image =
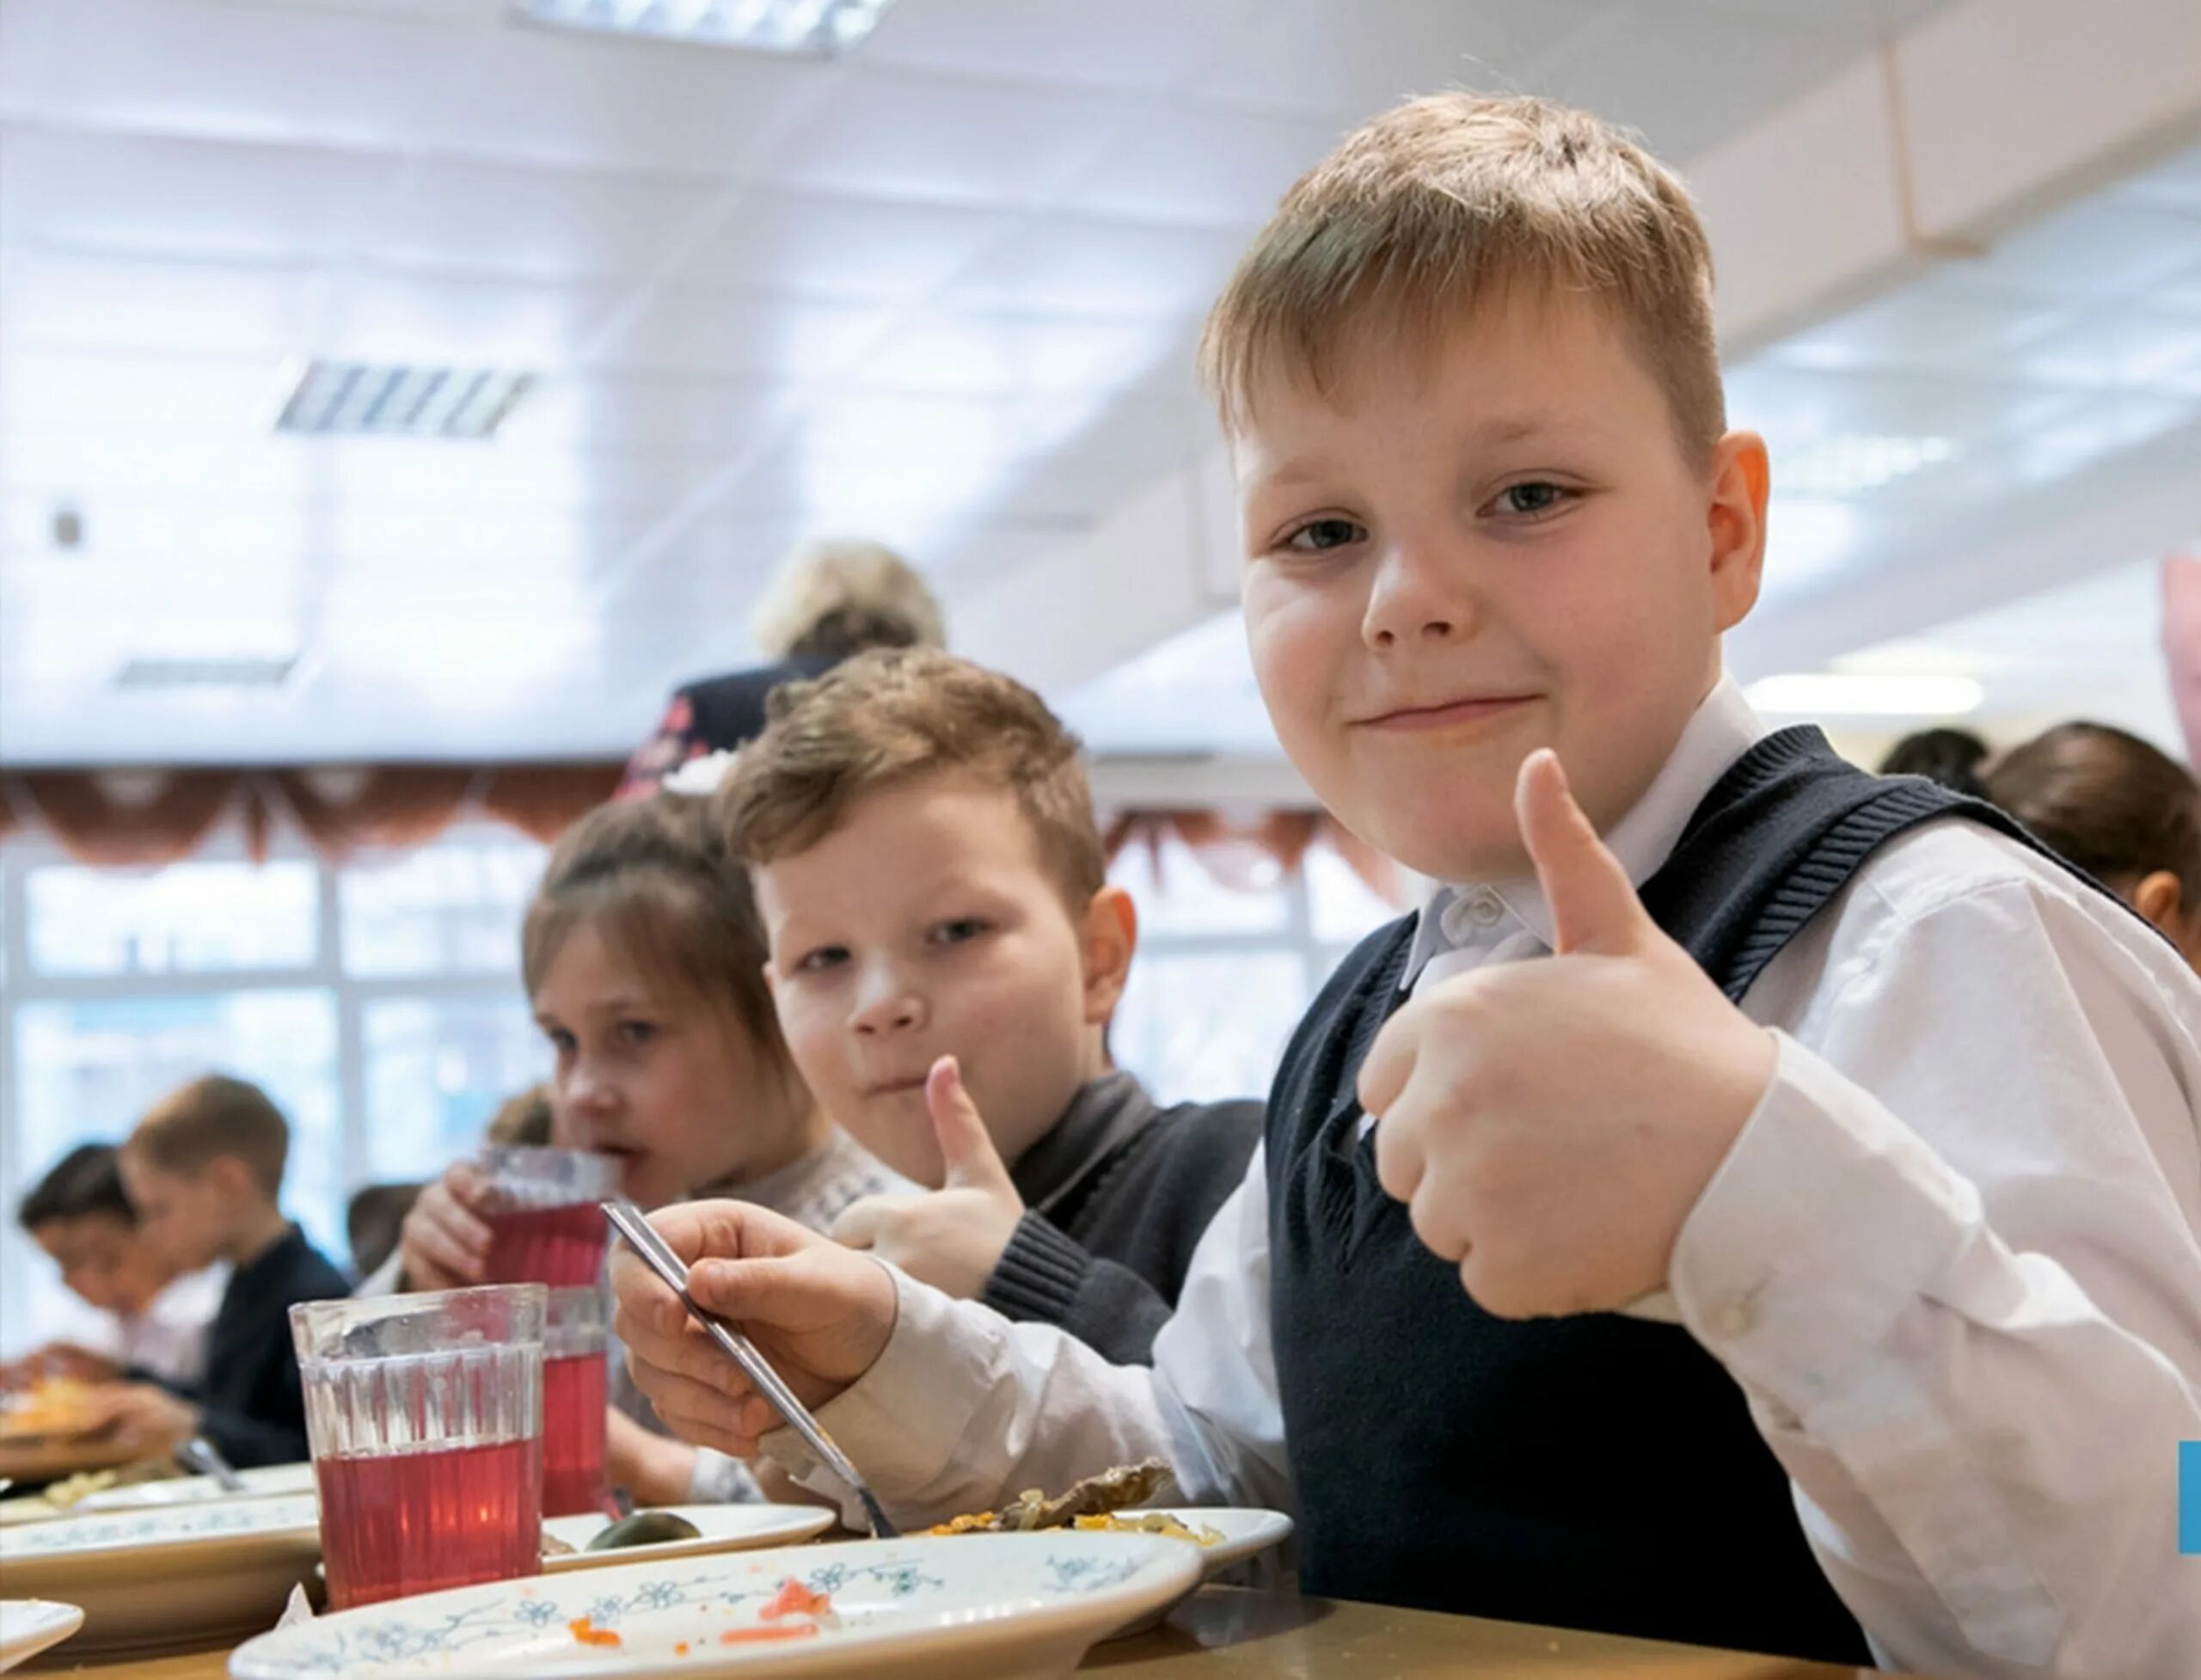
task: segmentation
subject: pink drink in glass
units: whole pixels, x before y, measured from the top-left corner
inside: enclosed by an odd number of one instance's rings
[[[600,1272],[610,1235],[598,1204],[619,1192],[620,1168],[615,1157],[581,1151],[522,1146],[494,1146],[484,1150],[479,1164],[486,1186],[482,1211],[492,1232],[483,1276],[486,1282],[538,1282],[555,1287],[592,1284]]]
[[[592,1286],[549,1291],[544,1336],[543,1515],[562,1516],[589,1512],[615,1514],[605,1473],[610,1301],[602,1290]]]
[[[512,1440],[489,1444],[333,1457],[316,1462],[330,1608],[340,1609],[403,1596],[532,1574],[539,1571],[540,1523],[536,1491],[543,1478],[541,1442]]]
[[[543,1452],[543,1359],[547,1291],[534,1284],[302,1303],[290,1309],[321,1503],[321,1525],[331,1603],[340,1609],[425,1591],[531,1574],[539,1571]]]

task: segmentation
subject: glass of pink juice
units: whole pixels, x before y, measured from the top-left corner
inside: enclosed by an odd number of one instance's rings
[[[289,1310],[320,1497],[320,1518],[330,1607],[340,1609],[398,1597],[538,1573],[543,1469],[543,1359],[547,1291],[537,1284],[301,1303]]]
[[[615,1156],[583,1151],[510,1144],[484,1149],[478,1163],[487,1186],[482,1211],[492,1231],[483,1277],[489,1283],[537,1282],[554,1287],[593,1285],[600,1276],[610,1232],[598,1205],[619,1193],[622,1170]]]
[[[549,1290],[548,1296],[543,1364],[543,1442],[542,1512],[545,1517],[596,1512],[616,1516],[605,1472],[610,1298],[601,1287],[592,1285]]]

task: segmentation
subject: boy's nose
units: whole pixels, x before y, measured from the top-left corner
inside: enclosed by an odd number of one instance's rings
[[[1383,650],[1421,641],[1444,641],[1464,636],[1472,620],[1472,610],[1444,556],[1420,545],[1397,545],[1384,555],[1374,575],[1364,620],[1364,639],[1370,647]]]
[[[904,987],[884,987],[861,1002],[851,1021],[855,1031],[861,1035],[876,1036],[910,1030],[923,1024],[925,1014],[922,999]]]

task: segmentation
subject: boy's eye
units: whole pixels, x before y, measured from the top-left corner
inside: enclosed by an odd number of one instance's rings
[[[575,1039],[571,1033],[562,1029],[548,1029],[544,1036],[560,1056],[570,1055],[575,1050]]]
[[[1325,552],[1346,546],[1364,537],[1364,529],[1351,520],[1334,517],[1313,519],[1292,530],[1284,539],[1282,546],[1291,553],[1307,554]]]
[[[1499,493],[1493,504],[1499,512],[1531,517],[1553,512],[1561,505],[1571,493],[1562,487],[1548,481],[1531,481],[1512,486]]]
[[[929,942],[938,945],[949,945],[963,943],[978,937],[987,930],[988,923],[978,917],[961,917],[950,919],[936,925],[929,935]]]
[[[653,1023],[642,1021],[626,1021],[619,1022],[616,1029],[622,1043],[630,1047],[635,1047],[650,1042],[655,1035],[656,1028]]]
[[[806,953],[794,963],[795,972],[801,973],[818,973],[839,966],[846,961],[849,954],[844,947],[823,947]]]

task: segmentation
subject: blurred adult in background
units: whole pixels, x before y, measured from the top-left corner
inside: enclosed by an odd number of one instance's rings
[[[2201,790],[2190,771],[2149,743],[2119,728],[2076,720],[2057,726],[1992,759],[1986,742],[1965,731],[1941,729],[1922,732],[1898,743],[1881,766],[1884,774],[1920,774],[2002,807],[2060,854],[2124,898],[2201,970]]]
[[[915,569],[896,552],[874,541],[835,540],[803,543],[785,558],[751,617],[752,635],[770,663],[687,684],[676,690],[655,734],[630,759],[618,794],[622,798],[651,792],[690,761],[735,749],[763,731],[768,694],[784,681],[816,677],[855,653],[874,648],[945,645],[944,622],[939,604]]]
[[[2162,571],[2164,652],[2170,670],[2174,701],[2185,737],[2189,766],[2201,772],[2201,555],[2173,555],[2165,560]]]
[[[190,1384],[202,1375],[205,1332],[219,1305],[227,1275],[226,1266],[182,1274],[140,1236],[137,1213],[125,1190],[114,1145],[84,1144],[65,1154],[24,1197],[18,1209],[19,1224],[58,1269],[62,1284],[88,1309],[64,1336],[0,1369],[0,1384],[11,1387],[47,1375],[95,1382],[127,1375]]]

